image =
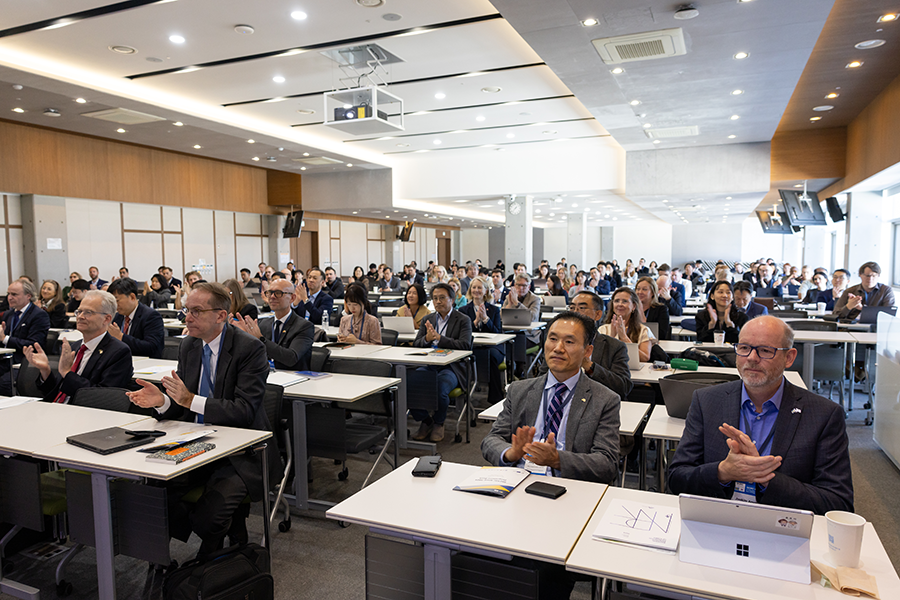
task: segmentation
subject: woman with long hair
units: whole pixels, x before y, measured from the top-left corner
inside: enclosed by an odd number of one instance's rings
[[[652,277],[645,276],[638,279],[635,288],[635,292],[640,302],[644,323],[657,323],[658,340],[667,340],[671,339],[671,333],[670,320],[668,308],[665,304],[659,302],[658,284]]]
[[[404,299],[404,306],[400,307],[397,312],[397,316],[409,316],[414,318],[414,327],[418,330],[421,325],[422,319],[430,313],[428,309],[425,305],[427,302],[427,296],[424,287],[420,284],[414,284],[409,286]]]
[[[588,276],[586,272],[582,270],[579,270],[576,275],[575,282],[568,290],[568,296],[573,297],[578,293],[585,291],[595,292],[596,291],[588,286]]]
[[[461,293],[461,283],[458,277],[450,277],[447,283],[455,291],[455,296],[452,300],[455,309],[459,309],[467,303],[467,298]]]
[[[725,343],[738,343],[740,329],[745,325],[748,319],[746,314],[738,310],[734,304],[733,287],[729,281],[720,280],[715,282],[710,292],[708,304],[705,311],[700,311],[696,316],[696,328],[699,342],[713,342],[715,332],[725,332]]]
[[[635,268],[633,264],[627,266],[622,278],[622,284],[629,287],[633,288],[636,284],[639,277]]]
[[[77,272],[72,272],[69,277],[70,285],[64,287],[62,291],[63,298],[67,300],[71,298],[71,283],[78,280],[83,279],[81,275]]]
[[[657,277],[659,276],[658,265],[656,261],[651,261],[648,268],[649,270],[649,276],[652,277]]]
[[[342,343],[380,345],[382,340],[380,325],[377,318],[371,312],[371,307],[368,301],[365,290],[361,285],[352,284],[345,290],[344,303],[344,311],[348,314],[342,315],[337,340]]]
[[[565,298],[566,306],[568,303],[568,295],[560,278],[555,275],[551,275],[548,281],[548,289],[547,294],[551,296],[561,296]]]
[[[549,265],[545,264],[540,264],[538,271],[538,279],[544,280],[545,283],[549,278],[550,274],[550,270]]]
[[[166,308],[171,299],[171,291],[164,277],[158,273],[154,273],[149,281],[145,283],[144,296],[140,299],[144,304],[157,309],[162,308]]]
[[[487,302],[490,297],[492,285],[490,279],[482,276],[476,276],[470,283],[467,293],[468,303],[460,309],[460,313],[468,316],[472,323],[472,332],[496,334],[503,333],[499,307]],[[497,345],[476,349],[476,353],[487,352],[489,360],[488,383],[488,402],[493,404],[503,399],[504,395],[503,379],[498,366],[504,362],[504,351]]]
[[[241,317],[249,317],[253,319],[258,319],[258,308],[252,303],[247,298],[243,291],[242,285],[235,279],[231,278],[226,280],[223,284],[229,291],[231,295],[231,303],[230,314],[234,317],[241,314]]]
[[[627,287],[620,287],[612,295],[610,302],[611,306],[607,311],[603,324],[598,328],[598,332],[615,338],[626,343],[637,343],[641,362],[649,362],[651,345],[654,338],[653,334],[642,322],[641,314],[639,310],[640,302],[634,290]]]
[[[53,328],[65,328],[69,319],[66,315],[66,304],[63,299],[63,295],[58,282],[51,279],[43,281],[40,291],[40,297],[39,306],[48,313],[50,320],[50,326]]]

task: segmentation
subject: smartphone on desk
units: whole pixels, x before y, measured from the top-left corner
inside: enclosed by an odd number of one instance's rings
[[[525,492],[531,494],[549,498],[556,499],[566,493],[567,489],[564,487],[543,482],[535,482],[525,488]]]
[[[413,477],[434,477],[440,468],[442,461],[441,456],[424,456],[419,458],[417,463],[412,472]]]

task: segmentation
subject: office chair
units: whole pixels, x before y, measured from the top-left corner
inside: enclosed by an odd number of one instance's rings
[[[291,439],[287,418],[282,417],[284,401],[283,397],[284,387],[267,383],[264,398],[264,406],[273,434],[273,440],[280,456],[283,449],[286,457],[281,479],[274,484],[275,496],[269,516],[270,523],[274,523],[279,506],[283,506],[284,512],[284,518],[278,524],[278,531],[287,532],[291,526],[291,519],[290,506],[284,495],[293,464],[293,457]]]
[[[131,412],[134,405],[126,394],[127,390],[120,388],[88,387],[77,390],[69,404],[80,406],[120,412]]]
[[[397,331],[388,329],[382,329],[381,331],[382,345],[391,346],[396,346],[397,341],[399,334]]]

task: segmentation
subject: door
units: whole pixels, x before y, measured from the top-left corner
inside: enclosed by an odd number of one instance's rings
[[[437,256],[438,258],[437,263],[445,267],[449,266],[451,262],[450,254],[451,254],[451,239],[437,238]]]

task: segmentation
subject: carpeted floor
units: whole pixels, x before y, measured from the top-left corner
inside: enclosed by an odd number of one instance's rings
[[[314,598],[318,600],[346,600],[361,599],[365,597],[364,546],[365,527],[356,526],[341,528],[336,522],[325,519],[322,513],[305,515],[294,514],[290,531],[283,533],[273,532],[272,563],[277,599]],[[900,568],[900,505],[894,499],[900,496],[900,473],[872,440],[872,428],[864,424],[864,410],[851,412],[848,422],[855,493],[856,511],[873,523],[896,568]],[[311,497],[339,501],[358,490],[374,458],[366,453],[348,460],[350,475],[348,481],[337,481],[338,468],[331,460],[314,459]],[[124,557],[116,557],[118,597],[122,599],[161,599],[162,576],[148,568],[147,563]],[[56,597],[54,578],[55,561],[42,562],[13,555],[16,568],[10,575],[13,579],[40,587],[43,599]],[[68,567],[67,578],[75,586],[71,599],[92,599],[97,597],[95,552],[87,548]],[[471,443],[454,444],[451,435],[437,447],[445,461],[482,465],[480,442],[489,430],[488,424],[480,423],[472,432]],[[199,544],[195,537],[189,545],[171,542],[172,557],[182,563],[192,558]],[[251,538],[261,536],[261,518],[257,512],[249,520]],[[578,600],[590,598],[590,589],[587,583],[578,583],[572,598]],[[400,461],[412,460],[418,453],[403,452]],[[382,464],[376,472],[379,477],[388,472],[388,467]],[[626,486],[637,487],[637,479],[629,476]],[[7,600],[10,596],[0,594],[0,599]]]

